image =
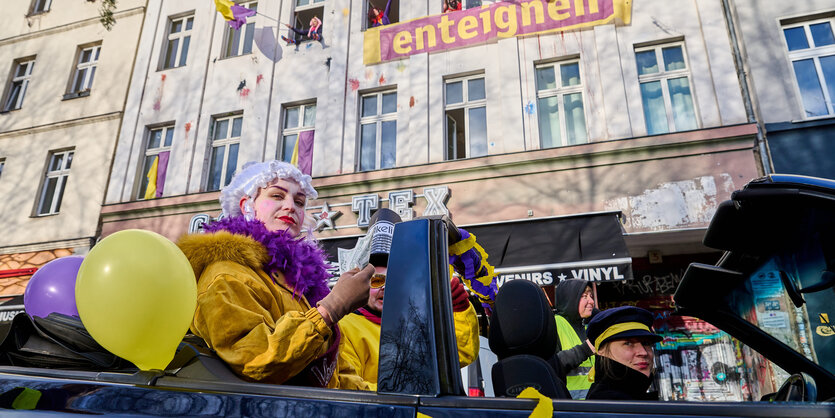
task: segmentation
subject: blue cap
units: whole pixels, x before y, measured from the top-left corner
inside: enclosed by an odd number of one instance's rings
[[[661,341],[662,337],[652,332],[653,315],[648,311],[644,309],[632,306],[623,306],[602,311],[592,318],[587,327],[587,335],[590,342],[598,349],[605,342],[614,339],[618,339],[634,337],[646,338],[655,342]]]

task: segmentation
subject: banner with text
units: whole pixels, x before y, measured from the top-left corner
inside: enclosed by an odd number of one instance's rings
[[[544,34],[577,29],[616,22],[627,25],[631,22],[631,0],[509,0],[486,6],[438,15],[419,18],[404,22],[371,28],[366,31],[364,37],[364,65],[370,65],[402,58],[418,54],[445,50],[490,42],[502,38],[527,35]]]

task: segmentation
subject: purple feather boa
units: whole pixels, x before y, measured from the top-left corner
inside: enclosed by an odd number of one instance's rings
[[[326,257],[323,250],[314,243],[309,241],[295,239],[284,231],[272,232],[267,230],[264,224],[257,220],[248,221],[242,216],[230,217],[202,226],[205,232],[210,233],[222,230],[235,234],[250,237],[263,245],[272,259],[261,267],[268,275],[279,271],[283,273],[286,283],[293,288],[294,297],[297,291],[306,297],[309,303],[313,306],[330,292],[326,282],[330,276],[327,272]]]

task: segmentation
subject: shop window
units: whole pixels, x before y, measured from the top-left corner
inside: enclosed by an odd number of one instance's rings
[[[14,64],[11,79],[5,94],[5,99],[3,107],[3,112],[20,109],[22,106],[25,94],[28,88],[35,61],[34,58],[18,60]]]
[[[296,0],[294,12],[293,27],[301,31],[306,35],[310,27],[311,20],[315,17],[321,21],[321,28],[325,27],[324,4],[325,0]],[[298,43],[311,40],[311,39],[296,32],[290,31],[292,38]]]
[[[678,131],[698,129],[697,121],[692,93],[689,69],[683,42],[678,42],[648,47],[636,48],[635,51],[644,117],[648,134],[652,135]]]
[[[485,80],[483,75],[472,76],[445,80],[445,158],[449,160],[476,157],[487,155],[487,133]]]
[[[835,35],[833,35],[833,26],[835,26],[835,18],[830,17],[806,22],[783,26],[783,34],[803,109],[805,118],[811,118],[835,114],[835,45]]]
[[[276,158],[286,162],[291,162],[300,135],[312,135],[315,126],[316,110],[316,103],[311,103],[285,107],[283,115],[283,126],[281,143],[278,148]]]
[[[371,27],[395,23],[399,22],[399,0],[367,0],[365,3],[367,20],[365,22],[364,29]]]
[[[101,45],[93,45],[95,46],[79,47],[77,54],[76,63],[71,80],[70,89],[65,98],[69,98],[88,95],[92,87],[100,52]]]
[[[358,171],[365,171],[395,167],[396,163],[397,103],[397,92],[393,90],[370,93],[362,95],[360,101],[360,128],[358,158]]]
[[[152,128],[148,130],[142,166],[142,170],[139,177],[139,186],[136,197],[138,199],[152,199],[156,197],[161,197],[163,193],[174,132],[174,124]]]
[[[162,65],[162,69],[181,67],[186,65],[194,19],[193,15],[169,18],[166,39],[167,42],[164,51],[164,57]]]
[[[51,4],[51,0],[33,0],[30,15],[34,15],[47,12],[50,10]]]
[[[213,118],[212,127],[210,132],[212,152],[211,153],[206,191],[212,191],[219,190],[231,181],[237,166],[238,150],[241,136],[243,116],[239,114],[230,116]]]
[[[59,212],[63,196],[70,170],[74,153],[74,150],[66,150],[62,151],[54,151],[49,154],[48,164],[39,196],[37,208],[37,216],[56,214]]]
[[[536,75],[537,101],[539,129],[541,148],[547,148],[585,143],[587,142],[587,135],[582,92],[583,88],[579,60],[567,61],[537,65],[535,69]]]
[[[222,57],[230,57],[249,54],[253,52],[252,51],[256,19],[258,15],[247,18],[247,23],[237,30],[225,24],[225,33]],[[239,2],[238,5],[257,12],[258,2]]]

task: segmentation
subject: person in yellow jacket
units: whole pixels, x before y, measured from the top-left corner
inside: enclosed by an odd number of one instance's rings
[[[556,355],[565,378],[566,385],[573,399],[584,399],[592,383],[587,376],[594,366],[594,348],[586,337],[586,321],[590,319],[596,311],[590,282],[580,279],[567,279],[559,283],[555,290],[555,303],[556,313],[555,318],[559,340],[559,344]]]
[[[204,226],[204,233],[186,235],[177,242],[190,261],[197,278],[197,306],[191,326],[192,332],[201,338],[243,379],[255,382],[369,390],[368,386],[339,354],[341,334],[336,324],[343,316],[367,303],[372,266],[347,272],[341,276],[332,290],[328,290],[324,252],[302,230],[307,199],[318,196],[310,183],[311,178],[289,164],[277,161],[247,163],[223,190],[220,198],[224,219]]]
[[[344,336],[340,350],[345,358],[374,391],[377,385],[381,326],[381,319],[385,289],[384,285],[376,288],[372,287],[367,305],[344,317],[339,324]],[[450,269],[453,314],[460,367],[464,367],[474,362],[479,350],[479,327],[474,307],[469,303],[468,294],[458,277],[453,277],[453,268],[451,264]],[[455,256],[467,251],[478,252],[474,247],[478,246],[479,273],[492,275],[492,268],[486,262],[486,254],[482,259],[483,249],[474,242],[474,238],[457,246],[453,245],[450,252]],[[386,275],[388,254],[383,253],[371,258],[375,265],[375,279]],[[462,235],[471,236],[465,232],[458,234],[459,239]]]

